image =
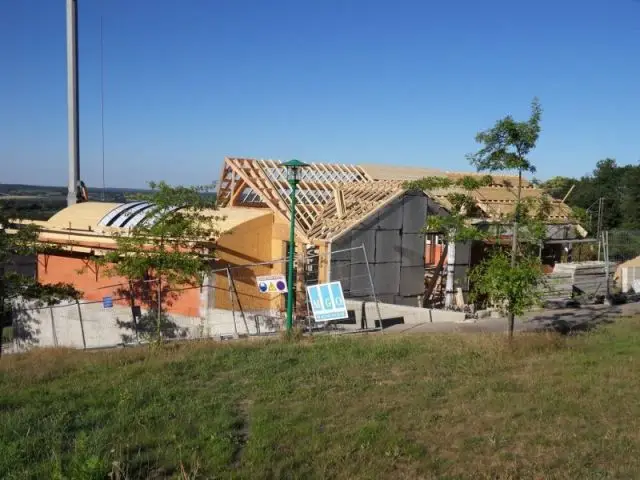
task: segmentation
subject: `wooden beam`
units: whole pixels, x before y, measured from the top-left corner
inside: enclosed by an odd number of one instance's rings
[[[229,205],[234,206],[236,205],[237,197],[244,191],[245,187],[245,180],[241,179],[237,181],[236,180],[235,191],[231,193],[230,199],[229,201]]]

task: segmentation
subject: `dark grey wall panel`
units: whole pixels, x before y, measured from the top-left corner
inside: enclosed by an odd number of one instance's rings
[[[454,269],[454,277],[455,281],[454,285],[456,288],[461,287],[465,293],[468,289],[469,282],[468,281],[468,277],[469,269],[467,265],[456,265]]]
[[[379,218],[378,221],[378,228],[385,230],[400,229],[402,228],[403,218],[403,204],[402,197],[381,209],[378,213]]]
[[[423,234],[417,234],[403,233],[401,238],[402,250],[402,255],[401,262],[403,266],[420,266],[424,267],[425,259],[424,261],[425,249],[425,238]]]
[[[376,295],[395,295],[399,293],[400,275],[400,262],[394,262],[392,263],[378,263],[374,265],[374,283],[376,291]]]
[[[413,266],[411,267],[401,267],[400,274],[400,280],[399,293],[404,296],[419,295],[424,292],[424,279],[425,271],[423,266]]]
[[[374,230],[379,228],[379,217],[378,212],[376,212],[362,222],[354,227],[354,230]]]
[[[468,265],[470,261],[471,249],[471,242],[456,242],[455,261],[455,265],[461,265],[463,264]]]
[[[420,307],[417,296],[407,297],[399,296],[395,296],[393,302],[394,304],[399,305],[414,307]]]
[[[345,286],[345,282],[350,282],[351,274],[351,260],[341,261],[333,261],[332,259],[331,266],[330,277],[330,281],[338,281],[338,280],[343,282],[343,288],[348,288]]]
[[[377,301],[381,303],[384,303],[393,304],[396,297],[395,295],[389,294],[381,294],[376,296]],[[377,320],[377,316],[373,316],[375,317],[369,320],[369,325],[372,325],[373,321]]]
[[[332,244],[332,269],[331,281],[340,280],[348,298],[363,299],[371,298],[373,293],[363,254],[360,247],[364,245],[368,259],[376,295],[380,301],[413,306],[417,305],[417,296],[424,292],[424,263],[425,239],[422,233],[428,209],[428,199],[422,194],[408,194],[390,204],[354,228]],[[342,249],[354,249],[346,252],[334,253]]]
[[[374,260],[376,263],[391,262],[396,262],[400,263],[401,259],[401,239],[400,230],[380,230],[375,232],[375,255]]]
[[[361,263],[359,264],[352,264],[350,271],[350,287],[351,297],[366,297],[372,295],[372,291],[371,282],[367,270],[367,264]],[[373,267],[371,267],[371,275],[374,275]]]
[[[409,194],[404,196],[403,201],[403,216],[402,227],[404,233],[420,233],[424,226],[425,226],[427,214],[427,197],[420,194]]]
[[[348,249],[351,248],[353,232],[348,232],[342,237],[337,240],[331,244],[331,259],[340,261],[347,260],[351,260],[351,252],[347,250]],[[346,250],[348,251],[341,251],[343,252],[335,253],[340,250]]]
[[[376,232],[375,230],[353,230],[351,237],[351,248],[356,248],[364,245],[369,262],[372,262],[375,257],[376,244],[375,240]],[[351,251],[351,258],[353,263],[364,263],[364,256],[362,251]]]

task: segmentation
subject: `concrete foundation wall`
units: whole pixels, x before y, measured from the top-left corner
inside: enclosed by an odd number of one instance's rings
[[[376,322],[379,318],[386,319],[400,317],[404,317],[404,324],[412,324],[444,322],[460,322],[465,320],[465,314],[461,312],[433,309],[429,309],[407,306],[384,303],[378,303],[378,307],[374,302],[365,302],[350,300],[346,300],[347,308],[354,311],[357,325],[361,325],[362,315],[362,305],[364,304],[368,328],[373,328]],[[380,312],[380,317],[378,314],[378,308]]]
[[[130,308],[114,304],[113,308],[104,308],[101,303],[81,304],[79,314],[78,305],[74,303],[48,308],[34,309],[29,305],[21,305],[14,318],[14,329],[16,338],[16,348],[21,349],[32,347],[62,347],[83,348],[85,343],[87,348],[109,347],[137,341]],[[266,333],[278,331],[277,321],[272,320],[271,311],[245,313],[246,327],[240,312],[208,308],[204,317],[173,314],[169,315],[163,327],[163,335],[168,338],[183,338],[187,339],[231,336],[235,334],[234,317],[238,334]],[[139,328],[139,340],[145,340],[144,325]]]

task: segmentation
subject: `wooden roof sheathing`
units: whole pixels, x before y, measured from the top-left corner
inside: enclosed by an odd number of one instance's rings
[[[95,202],[84,202],[67,207],[58,212],[47,221],[25,222],[35,224],[40,228],[39,241],[45,243],[59,245],[67,250],[100,253],[96,251],[113,249],[118,245],[113,233],[126,231],[128,227],[121,227],[105,226],[99,223],[108,213],[127,204]],[[243,224],[259,218],[274,215],[270,210],[262,208],[222,208],[208,210],[202,213],[214,218],[218,237],[224,234],[233,232],[233,229]]]
[[[467,176],[472,176],[481,177],[487,175],[483,173],[471,172],[452,172],[444,170],[432,168],[410,167],[406,167],[391,165],[364,164],[359,166],[366,172],[366,174],[374,180],[390,180],[405,181],[416,180],[427,177],[445,177],[454,180]],[[513,175],[491,174],[496,185],[510,186],[516,186],[518,182],[518,175]],[[522,183],[523,186],[531,186],[530,182],[523,178]]]
[[[46,223],[48,227],[57,228],[69,228],[81,230],[96,230],[101,219],[110,212],[121,205],[120,203],[94,202],[84,202],[69,206],[61,210],[48,219]]]
[[[309,236],[316,239],[326,239],[330,240],[349,230],[406,192],[400,181],[382,181],[370,183],[347,185],[337,190],[343,204],[339,209],[336,196],[327,204],[310,231]]]

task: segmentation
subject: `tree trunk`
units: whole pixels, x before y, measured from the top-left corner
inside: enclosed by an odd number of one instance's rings
[[[511,264],[512,270],[516,266],[518,243],[518,229],[520,210],[522,179],[522,170],[518,170],[518,181],[517,198],[512,233],[512,241]],[[514,334],[515,316],[510,305],[509,304],[508,321],[509,339],[511,340]]]
[[[161,340],[161,322],[162,300],[162,287],[161,276],[159,272],[157,282],[158,282],[157,289],[157,316],[156,320],[157,324],[156,326],[157,330],[157,341],[160,342]]]

